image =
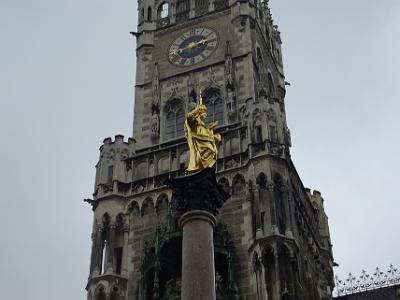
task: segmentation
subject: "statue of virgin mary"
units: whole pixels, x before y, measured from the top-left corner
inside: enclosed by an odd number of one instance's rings
[[[217,122],[212,122],[206,126],[205,121],[207,114],[207,107],[202,102],[202,96],[200,91],[199,101],[194,109],[187,115],[184,128],[189,147],[190,156],[187,171],[190,172],[195,172],[200,171],[206,168],[214,166],[217,159],[217,150],[216,143],[221,141],[221,135],[213,132],[217,125]]]

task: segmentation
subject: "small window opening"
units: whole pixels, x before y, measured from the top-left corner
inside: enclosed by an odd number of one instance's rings
[[[264,221],[265,216],[265,212],[263,212],[265,211],[261,212],[261,227],[263,232],[265,232],[265,219]]]
[[[114,249],[114,269],[116,274],[119,275],[121,274],[122,262],[123,247],[119,247]]]
[[[253,214],[253,219],[252,221],[253,225],[252,223],[253,227],[252,225],[253,229],[252,227],[253,231],[253,237],[257,236],[256,235],[257,226],[256,215],[257,214]]]
[[[163,3],[161,7],[160,14],[160,18],[164,18],[168,17],[169,13],[169,7],[168,3]]]
[[[263,139],[262,138],[262,130],[261,126],[256,126],[255,129],[255,142],[257,143],[261,143]]]
[[[152,11],[151,7],[148,7],[147,14],[147,21],[151,21],[152,19]]]
[[[112,183],[113,179],[113,168],[114,168],[113,166],[109,166],[108,168],[107,179],[107,183]]]
[[[277,138],[276,127],[272,125],[270,125],[269,128],[270,134],[270,138],[272,142],[277,142]]]

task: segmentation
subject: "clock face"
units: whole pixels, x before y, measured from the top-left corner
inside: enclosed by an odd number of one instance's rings
[[[168,57],[170,62],[175,65],[180,66],[189,66],[200,62],[204,60],[208,57],[214,52],[217,47],[218,43],[218,36],[216,32],[209,28],[203,27],[198,27],[184,33],[172,42],[168,49]]]

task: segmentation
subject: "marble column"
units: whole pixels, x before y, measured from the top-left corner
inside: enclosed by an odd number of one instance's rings
[[[216,300],[215,287],[215,274],[214,257],[213,230],[216,224],[216,218],[209,212],[202,210],[195,210],[185,213],[180,219],[180,224],[183,228],[182,257],[182,289],[181,296],[182,300],[188,299],[193,300]]]
[[[178,212],[181,216],[178,222],[183,229],[182,254],[182,279],[181,300],[216,300],[215,281],[214,248],[213,241],[213,229],[216,224],[216,220],[215,216],[224,203],[230,196],[218,185],[215,175],[215,169],[211,168],[207,168],[197,173],[178,178],[171,179],[166,183],[172,190],[172,201],[176,207]]]

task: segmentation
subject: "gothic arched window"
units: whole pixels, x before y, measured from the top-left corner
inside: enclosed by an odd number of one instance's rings
[[[95,299],[98,300],[106,300],[106,296],[104,287],[102,286],[100,286],[97,291],[96,294],[96,295]]]
[[[141,16],[140,20],[143,21],[144,20],[144,16],[145,12],[144,13],[144,8],[142,8],[141,11]]]
[[[150,6],[149,6],[147,10],[147,21],[151,21],[152,19],[152,10]]]
[[[274,252],[271,247],[267,247],[264,251],[263,255],[263,259],[262,261],[264,265],[265,271],[265,286],[268,298],[268,299],[272,299],[273,291],[273,286],[276,278],[275,267],[276,269],[274,257]]]
[[[280,278],[282,286],[281,287],[281,294],[286,297],[281,297],[284,299],[295,299],[295,288],[293,272],[291,255],[288,249],[285,245],[282,245],[279,250],[278,257],[278,262]]]
[[[167,2],[162,3],[159,7],[158,12],[158,19],[162,19],[168,17],[169,15],[169,6]]]
[[[219,126],[223,124],[223,117],[224,111],[223,102],[220,91],[216,89],[212,88],[205,91],[203,96],[204,102],[207,107],[207,113],[206,124],[217,121]]]
[[[185,113],[182,101],[178,99],[173,99],[167,107],[166,113],[165,132],[165,138],[166,140],[183,136],[184,132]]]
[[[275,203],[276,217],[279,233],[284,235],[286,230],[286,223],[285,206],[286,204],[284,203],[285,199],[282,189],[283,189],[283,181],[282,177],[278,174],[277,173],[274,177],[274,197]]]
[[[121,300],[120,292],[119,291],[118,287],[114,286],[112,290],[112,292],[110,296],[110,300]]]

